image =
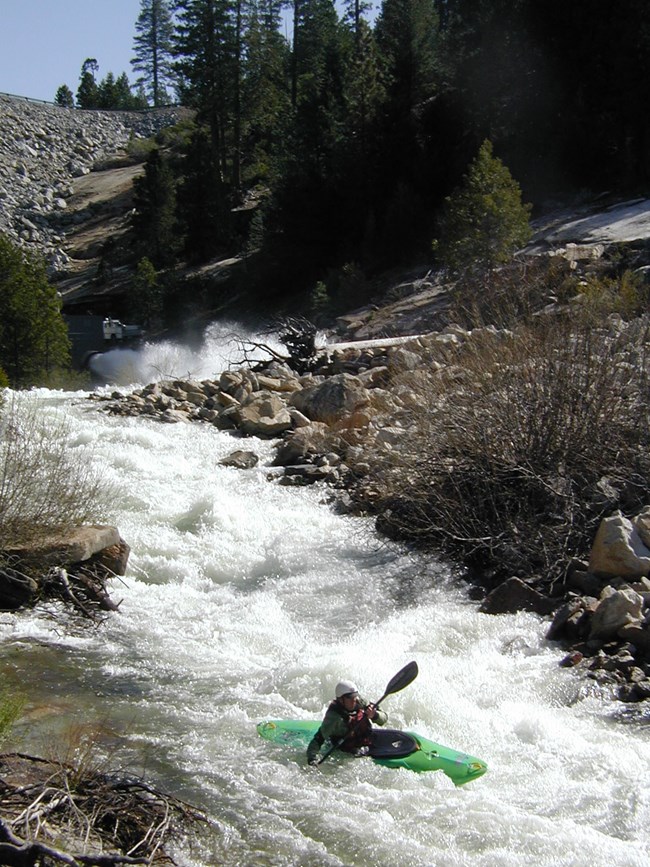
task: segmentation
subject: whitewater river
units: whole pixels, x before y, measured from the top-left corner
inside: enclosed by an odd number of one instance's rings
[[[563,652],[543,639],[547,624],[532,615],[492,617],[480,613],[442,564],[421,561],[381,543],[368,520],[337,516],[326,503],[323,488],[286,488],[269,478],[273,444],[252,439],[242,441],[206,425],[165,425],[150,420],[110,418],[81,394],[42,391],[33,394],[45,413],[64,414],[70,419],[69,448],[99,466],[118,487],[109,520],[132,548],[127,575],[110,587],[121,607],[103,626],[67,630],[65,613],[54,610],[20,615],[0,614],[0,678],[27,693],[27,715],[16,731],[21,749],[46,754],[72,725],[102,728],[100,741],[111,766],[127,768],[205,811],[214,824],[198,830],[175,852],[179,865],[330,865],[534,867],[640,867],[650,862],[650,727],[642,713],[630,714],[574,672],[557,666]],[[307,768],[304,756],[259,739],[254,725],[265,718],[320,718],[339,678],[354,679],[368,699],[379,698],[392,674],[413,659],[421,671],[411,686],[385,700],[390,722],[486,760],[488,774],[458,790],[442,773],[417,774],[377,766],[369,760],[331,759],[319,769]],[[261,457],[259,467],[245,472],[219,466],[220,459],[239,447],[253,448]],[[201,370],[182,357],[180,374],[215,375],[219,359],[204,359]]]

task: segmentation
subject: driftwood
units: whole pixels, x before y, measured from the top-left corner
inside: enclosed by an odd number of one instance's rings
[[[0,864],[22,867],[56,863],[102,867],[123,864],[148,864],[173,865],[173,861],[163,847],[178,831],[181,824],[208,820],[190,806],[162,793],[140,780],[113,776],[90,768],[76,767],[18,753],[0,755]],[[59,844],[62,839],[66,841],[65,849]]]

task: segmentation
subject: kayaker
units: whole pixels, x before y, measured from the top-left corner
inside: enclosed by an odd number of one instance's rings
[[[310,765],[317,764],[319,751],[324,742],[329,740],[333,743],[340,741],[339,748],[349,753],[358,753],[370,744],[370,731],[373,724],[383,726],[388,718],[384,711],[360,697],[356,685],[349,680],[342,680],[335,686],[335,698],[329,705],[319,729],[308,745],[307,758]]]

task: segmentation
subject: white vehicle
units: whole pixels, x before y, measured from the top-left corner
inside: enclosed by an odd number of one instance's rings
[[[103,320],[103,336],[105,341],[113,342],[133,340],[142,336],[143,332],[142,328],[137,325],[125,325],[119,320],[108,317]]]

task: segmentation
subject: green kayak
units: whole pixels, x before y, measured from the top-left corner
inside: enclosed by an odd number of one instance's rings
[[[486,763],[475,757],[449,748],[433,742],[416,733],[376,727],[372,731],[373,740],[366,754],[380,765],[393,768],[403,768],[417,772],[442,770],[457,786],[463,785],[483,775],[487,770]],[[264,739],[304,751],[312,738],[320,726],[320,722],[312,720],[272,720],[259,723],[257,727],[258,734]]]

